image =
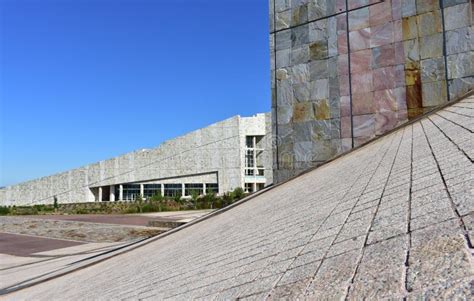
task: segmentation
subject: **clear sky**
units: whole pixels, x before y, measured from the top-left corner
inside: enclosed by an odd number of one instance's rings
[[[268,0],[0,0],[0,186],[9,185],[66,170],[113,157],[137,149],[154,147],[166,140],[238,114],[245,116],[270,110],[270,100],[268,32]]]

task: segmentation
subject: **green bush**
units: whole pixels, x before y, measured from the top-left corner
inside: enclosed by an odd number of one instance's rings
[[[0,206],[0,215],[6,215],[10,214],[10,208],[7,206]]]

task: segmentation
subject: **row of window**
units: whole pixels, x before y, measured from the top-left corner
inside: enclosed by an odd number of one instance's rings
[[[140,193],[140,184],[123,184],[123,200],[135,200]],[[182,184],[163,184],[164,196],[169,197],[173,197],[178,195],[182,197]],[[143,193],[143,197],[147,198],[157,194],[161,194],[162,184],[143,184],[144,188]],[[185,184],[185,196],[190,196],[195,193],[202,195],[204,191],[204,184],[197,184],[193,183],[191,184]],[[218,183],[206,183],[206,193],[218,193]]]

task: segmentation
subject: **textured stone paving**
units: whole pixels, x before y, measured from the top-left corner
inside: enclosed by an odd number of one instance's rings
[[[441,299],[472,297],[474,282],[472,247],[474,216],[474,138],[474,98],[471,97],[425,119],[382,138],[352,153],[263,194],[233,209],[147,245],[93,266],[10,295],[12,299],[50,300],[97,299],[170,299],[187,300],[192,298],[209,300],[248,299],[338,299],[387,298],[412,300],[421,297]]]

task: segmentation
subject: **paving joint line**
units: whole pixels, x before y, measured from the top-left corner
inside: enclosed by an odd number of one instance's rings
[[[454,142],[439,126],[429,117],[430,118],[427,118],[448,140],[454,145],[458,148],[458,150],[462,152],[467,159],[472,163],[474,163],[474,160],[469,157],[464,150],[459,147],[459,145]]]
[[[423,123],[420,123],[423,131],[424,136],[426,140],[431,151],[431,153],[436,163],[438,169],[441,176],[444,187],[448,195],[450,202],[451,207],[454,213],[457,217],[458,219],[459,225],[461,229],[468,248],[470,249],[472,254],[473,247],[472,243],[469,237],[467,228],[462,217],[459,212],[455,203],[452,198],[451,194],[447,185],[443,174],[438,161],[435,154],[431,144],[425,130]]]
[[[365,169],[362,169],[360,173],[359,173],[357,177],[341,198],[341,200],[334,207],[329,213],[319,226],[315,233],[309,241],[315,236],[324,224],[329,218],[339,205],[343,203],[342,201],[353,188],[355,185],[363,176]],[[336,235],[327,249],[321,260],[319,265],[304,291],[302,292],[304,296],[307,289],[312,282],[314,278],[318,272],[329,250],[334,244],[336,240],[338,235],[337,235]],[[391,138],[390,143],[386,142],[386,144],[381,145],[375,153],[378,153],[385,145],[390,144],[384,154],[380,160],[379,164],[383,161],[383,159],[388,151],[394,139],[394,137]],[[274,290],[283,277],[284,273],[277,280],[272,287],[267,295],[264,300],[268,300]],[[294,257],[292,262],[288,266],[289,268],[301,253],[307,245],[307,243],[298,254],[298,255]],[[375,173],[379,165],[377,166],[372,175],[372,177]],[[339,230],[338,234],[342,231],[343,225]],[[350,216],[350,212],[346,218],[346,220]],[[356,204],[351,208],[354,208],[357,203]],[[370,184],[370,178],[368,182]],[[363,191],[359,197],[363,194]]]
[[[460,124],[453,121],[452,120],[445,117],[437,113],[433,114],[436,115],[446,120],[447,121],[452,123],[470,132],[470,133],[474,133],[473,131]]]
[[[389,181],[392,170],[398,157],[399,150],[406,132],[406,127],[401,136],[391,164],[390,169],[387,175],[384,186],[374,212],[371,220],[370,225],[365,236],[363,247],[361,249],[359,257],[357,261],[355,269],[351,279],[345,293],[344,300],[348,300],[351,289],[353,287],[354,281],[358,271],[364,255],[366,249],[368,245],[367,243],[369,235],[373,226],[376,217],[386,188]]]

